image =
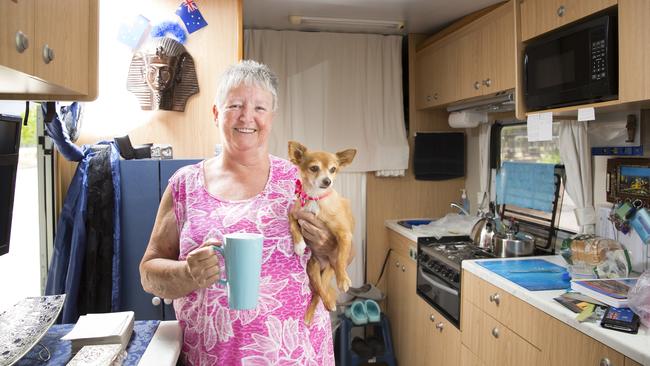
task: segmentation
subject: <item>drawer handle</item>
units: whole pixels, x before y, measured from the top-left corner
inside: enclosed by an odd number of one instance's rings
[[[434,100],[437,100],[438,98],[438,93],[434,93],[434,97],[433,95]]]
[[[151,301],[152,305],[155,306],[159,306],[161,304],[161,300],[160,297],[154,296]]]
[[[434,322],[435,321],[435,317],[432,313],[429,318],[431,322]]]
[[[562,18],[565,13],[565,7],[566,6],[562,5],[557,9],[557,15]]]
[[[485,80],[484,79],[482,83],[487,87],[490,87],[492,83],[492,80],[489,78]]]
[[[399,267],[400,265],[399,261],[398,260],[395,264],[396,267]]]
[[[489,298],[490,302],[494,302],[497,306],[500,304],[500,295],[497,293],[496,293],[492,295],[491,294]]]
[[[55,56],[54,50],[47,45],[47,44],[43,46],[43,48],[42,57],[45,64],[49,64],[50,62],[54,60]]]
[[[436,329],[437,329],[441,332],[442,332],[444,327],[444,323],[441,322],[435,325]]]
[[[480,87],[481,83],[478,81],[477,80],[474,84],[474,87],[477,91]]]
[[[426,100],[427,102],[431,102],[432,98],[430,95],[427,95]]]
[[[491,333],[495,338],[499,338],[499,329],[496,327],[492,329]],[[602,364],[602,361],[601,362]]]
[[[607,358],[605,357],[600,360],[600,366],[611,366],[611,361]]]
[[[27,36],[21,31],[17,31],[19,32],[16,32],[15,39],[16,49],[19,53],[23,53],[29,46],[29,40]]]
[[[405,272],[406,269],[404,265],[403,264],[401,268],[402,272]]]

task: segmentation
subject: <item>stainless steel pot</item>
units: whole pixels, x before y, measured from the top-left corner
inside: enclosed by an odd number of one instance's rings
[[[493,246],[492,250],[494,255],[501,258],[510,257],[516,257],[533,255],[535,246],[533,236],[527,233],[521,232],[513,233],[515,232],[507,232],[505,233],[495,233],[492,240]]]

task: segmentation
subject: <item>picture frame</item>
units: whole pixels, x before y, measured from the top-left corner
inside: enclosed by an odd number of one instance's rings
[[[627,202],[635,205],[635,201],[640,201],[643,207],[650,207],[650,158],[612,158],[607,161],[606,188],[607,201],[612,203]]]

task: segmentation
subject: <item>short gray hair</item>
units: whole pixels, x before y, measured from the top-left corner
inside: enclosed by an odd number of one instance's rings
[[[274,112],[277,108],[277,99],[278,78],[270,69],[267,65],[251,60],[242,60],[239,63],[229,66],[222,75],[218,83],[215,100],[215,104],[220,111],[223,106],[226,98],[231,89],[235,88],[241,85],[253,85],[261,88],[271,93],[273,98],[272,109]]]

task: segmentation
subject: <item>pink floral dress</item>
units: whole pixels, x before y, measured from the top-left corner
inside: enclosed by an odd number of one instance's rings
[[[285,160],[270,155],[270,174],[264,190],[254,198],[238,201],[224,200],[209,194],[204,185],[203,162],[182,168],[169,180],[180,234],[180,260],[184,260],[189,253],[208,239],[221,239],[224,234],[236,232],[250,232],[261,233],[265,236],[262,262],[259,303],[255,310],[229,310],[226,288],[217,284],[208,288],[194,291],[174,301],[176,316],[184,330],[183,359],[187,365],[316,365],[334,365],[332,335],[329,315],[321,303],[317,309],[312,323],[309,327],[304,324],[303,318],[311,297],[306,267],[310,254],[299,256],[294,254],[288,219],[289,210],[293,202],[297,169]]]

